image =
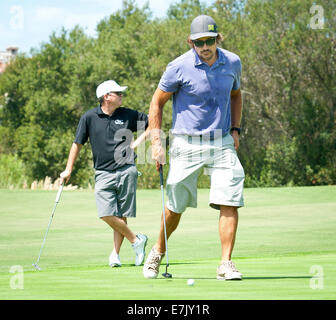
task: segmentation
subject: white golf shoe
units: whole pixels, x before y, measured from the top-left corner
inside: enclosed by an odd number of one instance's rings
[[[226,261],[219,265],[218,269],[217,270],[217,279],[220,280],[241,280],[242,278],[242,274],[236,269],[235,264],[231,261]]]
[[[153,247],[150,252],[146,261],[143,268],[143,273],[145,278],[152,279],[157,278],[159,272],[159,268],[161,263],[161,261],[165,254],[161,254]]]
[[[117,253],[113,251],[110,255],[109,258],[109,265],[112,267],[121,267],[122,264],[121,263],[120,258],[118,253],[117,255]]]
[[[147,236],[142,234],[138,234],[137,236],[136,234],[137,239],[135,243],[132,244],[132,247],[135,252],[135,264],[136,266],[140,266],[143,262],[145,257],[145,249],[147,242],[148,238]]]

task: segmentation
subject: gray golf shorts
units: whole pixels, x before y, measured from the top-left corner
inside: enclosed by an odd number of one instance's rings
[[[114,171],[106,171],[96,170],[95,175],[95,192],[96,204],[99,218],[107,216],[112,216],[125,217],[127,218],[136,216],[136,193],[138,172],[135,165],[126,165]]]
[[[178,135],[174,136],[170,149],[170,164],[166,187],[168,199],[166,205],[168,209],[176,213],[183,213],[187,207],[197,207],[197,186],[198,176],[203,168],[205,174],[209,175],[211,180],[209,200],[209,205],[213,208],[219,210],[221,205],[236,207],[240,207],[244,206],[243,193],[243,189],[245,174],[234,147],[234,141],[232,135],[228,134],[211,140],[202,139],[198,136],[194,137],[183,135]]]

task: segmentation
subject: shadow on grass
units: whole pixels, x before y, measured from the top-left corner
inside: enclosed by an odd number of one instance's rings
[[[199,262],[191,261],[193,262],[176,262],[170,263],[169,261],[169,266],[178,265],[184,265],[199,264],[203,264],[205,263],[201,261]],[[167,262],[163,261],[161,262],[161,266],[166,265],[166,263]]]
[[[243,280],[270,280],[289,279],[310,279],[313,277],[309,276],[273,276],[271,277],[243,277],[242,281]],[[218,280],[214,277],[193,277],[194,280],[212,280],[221,281],[223,280]],[[189,277],[181,277],[177,276],[176,278],[173,274],[173,279],[187,280],[191,278]],[[165,278],[159,278],[163,280]],[[233,281],[235,280],[231,280],[229,281]],[[239,280],[238,280],[236,281],[241,281]]]
[[[311,276],[272,276],[270,277],[244,277],[244,279],[249,280],[265,280],[282,279],[310,279],[313,277]]]

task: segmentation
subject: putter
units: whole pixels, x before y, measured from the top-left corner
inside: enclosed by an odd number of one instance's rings
[[[166,225],[165,207],[164,200],[164,190],[163,173],[163,169],[161,163],[159,169],[160,176],[160,180],[162,199],[162,209],[163,213],[164,231],[165,237],[166,255],[166,272],[162,274],[163,277],[168,278],[172,278],[172,274],[171,274],[167,272],[168,270],[169,263],[168,250],[167,238]]]
[[[40,271],[42,270],[38,265],[41,255],[49,230],[54,214],[58,203],[60,199],[64,184],[65,183],[62,183],[59,188],[56,198],[54,207],[52,213],[47,230],[44,237],[40,250],[38,258],[36,262],[32,264],[36,270]]]

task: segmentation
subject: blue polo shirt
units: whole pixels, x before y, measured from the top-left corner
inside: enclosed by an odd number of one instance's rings
[[[221,48],[217,48],[218,58],[214,64],[210,67],[200,59],[195,50],[192,49],[169,63],[159,83],[158,87],[165,92],[173,92],[173,107],[172,134],[179,134],[196,135],[207,134],[216,130],[221,129],[223,135],[230,131],[231,123],[231,119],[230,96],[231,90],[236,90],[240,88],[241,66],[240,58],[235,54]]]

